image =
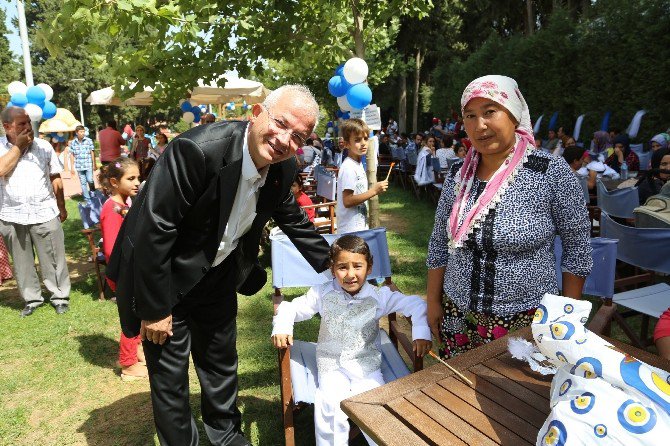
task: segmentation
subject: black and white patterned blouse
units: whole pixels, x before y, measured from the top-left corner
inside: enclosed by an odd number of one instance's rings
[[[457,248],[451,255],[448,251],[448,220],[455,199],[454,176],[462,166],[462,162],[453,165],[445,181],[436,212],[434,228],[429,243],[427,265],[430,269],[445,267],[444,292],[462,311],[476,311],[492,314],[507,315],[536,308],[544,293],[558,293],[555,268],[554,239],[558,233],[563,245],[562,269],[582,277],[589,275],[592,265],[589,219],[581,187],[565,160],[534,150],[505,192],[501,200],[469,237],[462,248]],[[474,178],[473,192],[466,203],[465,212],[469,211],[487,183]]]

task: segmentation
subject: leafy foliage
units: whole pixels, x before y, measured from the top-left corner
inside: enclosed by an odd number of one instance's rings
[[[493,73],[511,76],[517,80],[530,108],[533,118],[559,111],[559,124],[571,129],[578,114],[588,113],[580,136],[586,140],[598,128],[605,111],[612,111],[611,125],[625,129],[636,111],[643,108],[649,111],[638,136],[641,141],[667,128],[670,116],[667,105],[670,100],[670,88],[664,77],[670,68],[670,4],[667,0],[645,0],[637,2],[622,0],[598,0],[591,10],[576,23],[570,11],[560,8],[554,10],[546,26],[531,36],[514,35],[506,38],[494,31],[480,47],[465,54],[461,61],[446,60],[439,63],[433,75],[437,82],[433,99],[433,110],[446,116],[452,109],[460,109],[460,95],[467,84],[476,77]]]

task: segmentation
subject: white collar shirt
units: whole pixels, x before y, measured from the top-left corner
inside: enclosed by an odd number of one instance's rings
[[[60,174],[63,168],[52,146],[46,140],[35,138],[30,148],[22,155],[13,171],[0,178],[0,220],[21,225],[38,224],[49,221],[59,214],[58,208],[51,180],[51,175]],[[0,136],[0,156],[6,155],[13,145],[8,140],[6,136]]]
[[[260,189],[265,183],[269,169],[269,165],[259,171],[254,164],[249,151],[248,142],[248,126],[243,143],[243,154],[241,174],[234,201],[228,221],[214,261],[213,266],[219,265],[237,246],[239,240],[250,228],[256,216],[256,207]]]

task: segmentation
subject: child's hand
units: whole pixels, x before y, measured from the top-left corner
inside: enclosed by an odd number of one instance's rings
[[[375,188],[376,194],[379,194],[386,191],[388,188],[388,180],[383,180],[385,181],[380,181],[375,184]]]
[[[272,336],[273,345],[277,348],[282,349],[286,348],[289,346],[293,345],[293,337],[292,335],[282,334],[277,334]]]
[[[427,340],[422,339],[418,339],[413,342],[413,351],[417,357],[422,358],[432,347],[432,342]]]

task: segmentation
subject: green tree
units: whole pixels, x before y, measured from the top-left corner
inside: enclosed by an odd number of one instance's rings
[[[19,71],[20,65],[14,58],[13,53],[10,51],[9,42],[6,36],[9,32],[5,24],[6,14],[4,10],[0,8],[0,86],[4,87],[11,82],[20,79]],[[1,94],[7,94],[6,90],[3,88]]]

